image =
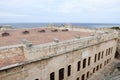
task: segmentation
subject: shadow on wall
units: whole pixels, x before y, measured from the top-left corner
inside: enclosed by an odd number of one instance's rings
[[[115,54],[115,58],[120,59],[120,52],[117,50]]]

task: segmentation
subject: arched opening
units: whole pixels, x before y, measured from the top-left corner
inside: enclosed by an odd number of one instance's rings
[[[2,32],[2,37],[5,37],[11,35],[9,33],[5,32],[3,34]]]

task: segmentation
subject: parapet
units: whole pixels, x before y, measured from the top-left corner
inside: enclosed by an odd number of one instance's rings
[[[115,33],[103,33],[105,34],[100,34],[95,36],[91,36],[82,38],[79,38],[75,39],[62,42],[55,43],[51,43],[42,45],[40,45],[29,47],[25,49],[29,60],[34,60],[46,58],[51,57],[57,55],[58,55],[72,51],[76,50],[80,50],[78,49],[93,45],[106,41],[117,38],[119,36]]]

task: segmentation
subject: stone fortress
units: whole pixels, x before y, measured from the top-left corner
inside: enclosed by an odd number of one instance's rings
[[[94,79],[96,74],[101,72],[106,68],[112,64],[115,58],[115,54],[117,50],[119,50],[119,46],[118,47],[119,39],[119,34],[116,30],[108,29],[104,29],[100,30],[100,29],[79,28],[70,27],[70,25],[65,25],[65,27],[57,27],[51,26],[42,28],[24,29],[17,29],[5,30],[5,29],[0,31],[0,80],[97,80],[99,79]],[[119,51],[118,52],[117,57],[119,57]]]

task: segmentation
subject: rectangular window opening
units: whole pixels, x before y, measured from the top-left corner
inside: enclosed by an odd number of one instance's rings
[[[68,76],[72,75],[71,74],[71,65],[69,65],[68,68]]]
[[[94,62],[96,62],[97,57],[97,53],[96,55],[95,53]]]
[[[100,65],[100,68],[102,68],[102,62]]]
[[[93,70],[93,73],[95,73],[95,67]]]
[[[89,78],[89,70],[87,73],[87,78]]]
[[[80,66],[81,62],[79,61],[78,60],[77,67],[77,71],[80,71]]]
[[[103,50],[102,53],[101,58],[103,58],[104,52]]]
[[[63,80],[64,78],[64,68],[63,68],[59,70],[59,80]]]
[[[99,51],[98,56],[98,60],[100,60],[100,55],[101,53]]]
[[[86,66],[86,59],[84,59],[83,62],[83,68],[87,67]]]
[[[85,80],[85,74],[83,74],[81,78],[81,80]]]
[[[55,80],[55,73],[53,71],[50,75],[50,80]]]
[[[96,71],[100,70],[99,69],[99,65],[97,65]]]
[[[88,60],[88,67],[90,65],[91,57],[89,57]]]
[[[109,48],[108,53],[109,56],[110,54],[111,50],[110,52],[111,48]]]
[[[75,80],[79,80],[79,76],[78,78]]]
[[[107,59],[107,65],[109,63],[109,59]]]
[[[104,67],[106,64],[106,60],[104,63]]]
[[[106,49],[106,57],[108,53],[108,49]]]

